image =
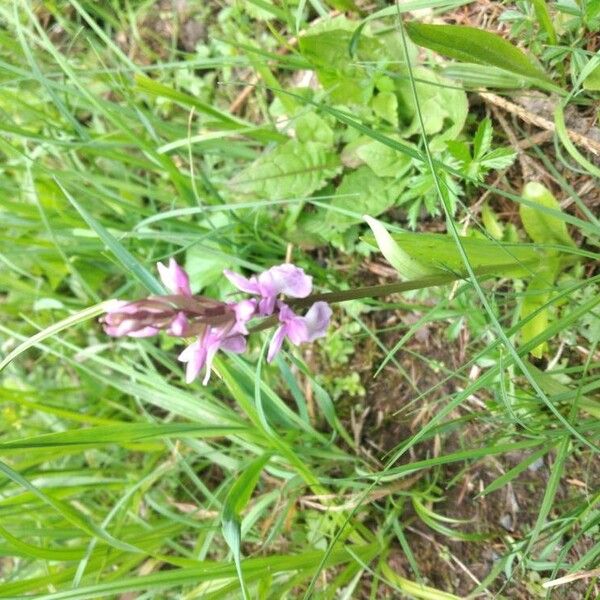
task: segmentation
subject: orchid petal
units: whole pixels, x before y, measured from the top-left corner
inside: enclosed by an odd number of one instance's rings
[[[188,322],[186,317],[183,312],[178,312],[175,318],[171,322],[168,331],[170,335],[178,337],[184,337],[188,328]]]
[[[308,339],[305,341],[313,341],[318,338],[325,336],[332,314],[332,310],[328,303],[322,301],[314,303],[304,317],[304,321],[307,327],[308,335]]]
[[[252,294],[260,294],[260,289],[255,277],[249,279],[229,270],[224,270],[223,273],[232,284],[240,290]]]
[[[270,343],[267,356],[267,362],[270,363],[272,362],[275,356],[280,350],[284,339],[286,334],[285,326],[281,325],[276,331],[273,336]]]
[[[201,338],[198,338],[194,343],[189,346],[179,355],[178,360],[187,363],[186,370],[186,383],[192,383],[195,379],[206,362],[207,354],[206,349]]]
[[[157,264],[157,268],[161,279],[166,288],[173,294],[180,294],[189,297],[192,295],[189,282],[189,277],[183,268],[179,266],[175,259],[170,258],[168,267],[159,261]]]
[[[275,296],[282,293],[288,296],[299,298],[307,297],[312,292],[312,277],[305,274],[304,270],[291,264],[283,264],[271,268],[258,276],[258,282],[261,288],[261,293],[264,297]]]

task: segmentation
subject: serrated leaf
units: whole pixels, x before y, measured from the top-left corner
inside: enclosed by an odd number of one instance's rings
[[[230,187],[234,193],[239,194],[263,197],[269,199],[294,198],[305,198],[320,188],[332,177],[337,174],[340,168],[340,161],[336,154],[328,150],[323,144],[312,142],[303,142],[291,140],[262,156],[244,170],[231,182]]]
[[[526,232],[533,241],[538,243],[559,244],[570,246],[575,245],[567,230],[566,223],[558,217],[524,204],[520,204],[519,210],[521,219]],[[544,186],[537,182],[529,182],[524,186],[522,194],[523,198],[544,208],[561,211],[560,205],[550,191]]]
[[[298,231],[293,237],[298,240],[303,239],[312,243],[318,238],[327,241],[331,241],[354,225],[361,222],[363,214],[380,215],[397,202],[399,196],[406,184],[405,180],[379,177],[367,166],[362,166],[354,171],[345,174],[337,189],[334,197],[329,203],[331,208],[327,209],[323,208],[311,213],[305,213],[297,223]]]
[[[473,158],[477,160],[481,159],[490,150],[493,132],[491,121],[489,118],[485,118],[478,126],[473,142]]]
[[[408,36],[418,45],[433,50],[443,55],[465,62],[473,62],[486,65],[491,65],[533,79],[551,83],[547,75],[528,58],[523,52],[499,35],[483,30],[471,27],[459,25],[435,25],[412,22],[406,25]]]
[[[516,152],[508,148],[496,148],[486,154],[483,158],[479,160],[479,164],[483,166],[487,169],[495,169],[499,170],[504,169],[512,165],[517,156]]]

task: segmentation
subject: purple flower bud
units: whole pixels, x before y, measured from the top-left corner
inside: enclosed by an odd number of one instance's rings
[[[291,264],[283,264],[271,268],[257,276],[246,278],[236,273],[227,270],[223,272],[232,284],[242,291],[252,294],[261,296],[258,306],[259,314],[264,316],[272,314],[274,310],[277,297],[280,293],[295,298],[305,298],[312,292],[312,277],[305,274],[304,270]]]
[[[188,276],[184,269],[179,266],[175,259],[171,258],[167,267],[163,263],[159,262],[156,265],[161,279],[166,288],[173,294],[177,295],[192,296]]]
[[[283,303],[279,302],[279,320],[281,324],[276,331],[272,339],[268,350],[267,361],[271,362],[280,349],[286,336],[292,344],[298,345],[304,342],[310,342],[324,336],[326,333],[332,313],[331,309],[327,303],[321,301],[313,304],[305,316],[302,317],[295,314],[290,307]]]

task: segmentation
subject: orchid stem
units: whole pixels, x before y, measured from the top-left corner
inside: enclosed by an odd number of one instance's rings
[[[446,284],[462,278],[460,274],[450,273],[434,275],[415,280],[380,285],[360,287],[347,290],[316,294],[300,299],[290,299],[286,301],[293,308],[305,308],[318,301],[324,301],[328,303],[335,303],[365,298],[385,296],[394,293],[409,291]],[[273,326],[278,322],[277,315],[272,315],[251,328],[250,332],[257,332]]]

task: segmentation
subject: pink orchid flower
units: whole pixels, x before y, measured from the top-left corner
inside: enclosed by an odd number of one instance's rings
[[[270,364],[281,347],[286,336],[292,344],[298,345],[304,342],[311,342],[325,335],[327,330],[332,313],[330,306],[325,302],[315,302],[308,311],[305,316],[299,316],[294,313],[290,307],[283,303],[279,302],[279,320],[281,324],[274,334],[269,347],[267,356],[267,360]]]
[[[304,270],[291,264],[284,264],[270,268],[257,276],[247,278],[225,269],[224,273],[228,280],[240,290],[255,295],[261,296],[258,306],[259,314],[265,316],[273,313],[278,294],[282,294],[295,298],[305,298],[312,292],[312,277],[305,274]]]

